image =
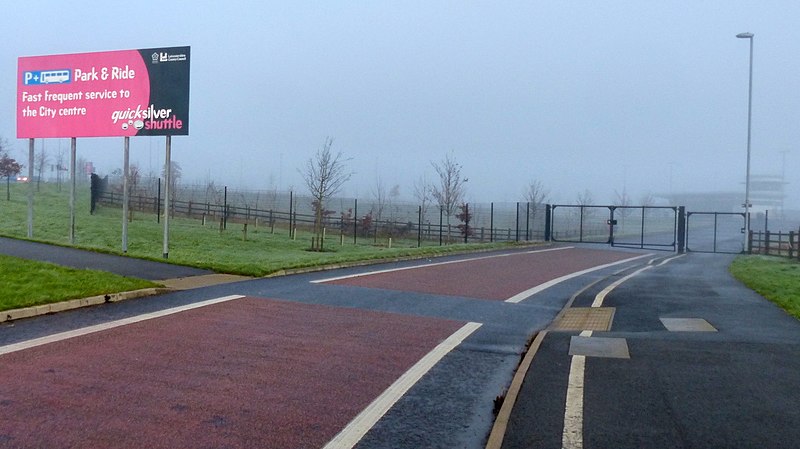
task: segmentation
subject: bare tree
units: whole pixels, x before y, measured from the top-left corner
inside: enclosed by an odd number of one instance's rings
[[[421,208],[421,212],[423,217],[426,215],[428,207],[431,201],[431,186],[426,176],[423,174],[414,182],[413,191],[414,196]]]
[[[594,208],[588,207],[594,205],[594,199],[592,193],[587,188],[581,193],[579,193],[576,199],[579,206],[581,206],[582,212],[582,216],[589,217],[593,216],[595,211]]]
[[[461,175],[462,166],[448,153],[442,161],[438,162],[430,162],[439,177],[439,185],[433,184],[431,190],[431,195],[437,202],[439,206],[444,212],[446,216],[448,228],[450,227],[450,217],[454,215],[458,208],[463,202],[465,191],[465,183],[469,180]]]
[[[577,204],[581,206],[589,206],[594,204],[593,194],[586,188],[583,192],[578,194],[576,198]]]
[[[128,218],[129,222],[133,222],[134,209],[132,206],[133,199],[132,198],[132,193],[136,192],[141,179],[141,175],[139,167],[135,164],[131,164],[129,167],[128,180]]]
[[[66,154],[64,148],[63,150],[60,146],[56,155],[56,171],[57,189],[60,193],[61,189],[63,180],[63,172],[70,170],[66,165]]]
[[[314,200],[315,218],[314,231],[319,242],[319,249],[322,250],[322,221],[325,202],[339,191],[352,175],[345,163],[350,159],[344,159],[341,152],[332,153],[333,138],[326,137],[324,143],[317,151],[314,157],[309,158],[304,169],[299,171],[302,176],[310,193]]]
[[[654,195],[650,192],[646,192],[641,198],[641,205],[645,207],[652,207],[656,205],[656,199]]]
[[[529,219],[535,223],[535,221],[537,214],[537,210],[548,200],[549,190],[545,188],[542,182],[538,180],[531,180],[529,183],[524,192],[524,198],[531,206]]]
[[[615,194],[614,205],[619,207],[617,212],[617,216],[621,218],[621,228],[624,233],[625,227],[625,222],[627,217],[631,215],[632,210],[630,208],[632,205],[632,201],[624,186],[621,193],[615,190]]]
[[[372,190],[373,204],[372,213],[375,221],[380,222],[383,218],[383,212],[387,205],[388,197],[385,185],[381,177],[377,177],[375,186]]]
[[[42,146],[40,151],[35,157],[35,163],[34,168],[38,174],[36,183],[38,192],[40,189],[40,184],[44,174],[44,172],[50,159],[43,142],[42,140]]]

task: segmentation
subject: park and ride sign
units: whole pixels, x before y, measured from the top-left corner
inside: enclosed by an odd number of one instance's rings
[[[189,123],[189,89],[190,47],[177,47],[24,57],[18,58],[17,97],[17,138],[111,137],[188,135]]]

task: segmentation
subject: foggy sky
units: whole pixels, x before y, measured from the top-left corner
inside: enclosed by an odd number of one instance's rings
[[[752,140],[752,173],[781,175],[783,151],[788,175],[787,207],[800,208],[800,182],[796,181],[800,158],[800,3],[793,1],[675,1],[381,2],[276,2],[264,1],[190,2],[145,0],[127,3],[100,1],[68,2],[48,0],[6,4],[0,22],[6,42],[0,48],[0,136],[12,142],[17,159],[27,160],[27,141],[16,139],[16,58],[39,55],[191,45],[190,136],[172,138],[172,157],[182,165],[185,180],[256,189],[304,190],[298,170],[330,135],[355,174],[342,193],[367,198],[379,179],[386,187],[399,184],[402,198],[413,200],[413,183],[420,175],[435,176],[430,162],[442,159],[449,151],[463,165],[468,201],[519,201],[528,182],[539,179],[551,192],[551,201],[573,203],[579,193],[590,188],[597,203],[610,203],[623,188],[636,202],[645,192],[744,191],[749,43],[734,36],[743,31],[755,33]],[[101,176],[122,166],[122,138],[78,139],[78,156],[93,161]],[[160,172],[164,155],[164,138],[139,137],[131,140],[131,160],[145,172]],[[48,153],[55,154],[59,141],[45,140]]]

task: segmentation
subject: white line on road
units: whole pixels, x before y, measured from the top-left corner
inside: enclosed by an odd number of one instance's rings
[[[470,262],[480,260],[518,255],[538,253],[565,250],[575,248],[568,245],[568,247],[561,247],[510,253],[496,254],[485,256],[433,263],[411,266],[388,269],[372,271],[368,272],[321,279],[310,281],[312,283],[323,283],[341,280],[400,271],[410,270],[459,263]]]
[[[469,322],[441,343],[407,371],[359,414],[322,449],[349,449],[355,446],[361,439],[398,400],[437,363],[477,329],[481,327],[480,323]]]
[[[242,295],[231,295],[195,303],[140,315],[68,331],[8,345],[0,347],[0,355],[6,354],[31,348],[76,337],[89,334],[103,331],[122,326],[165,316],[202,307],[242,298]]]
[[[583,446],[583,428],[584,382],[585,364],[586,356],[580,355],[573,355],[571,361],[565,407],[564,422],[564,426],[562,436],[562,449],[581,449]],[[585,337],[590,337],[593,331],[581,331],[580,336]]]
[[[513,303],[518,303],[535,294],[560,283],[585,274],[613,266],[650,256],[652,254],[646,254],[626,259],[590,268],[566,275],[560,277],[549,281],[532,288],[519,293],[504,301],[512,304]]]

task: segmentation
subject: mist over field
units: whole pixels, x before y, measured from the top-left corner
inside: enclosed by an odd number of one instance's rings
[[[743,203],[747,133],[749,40],[735,38],[741,32],[753,32],[752,176],[784,183],[784,209],[800,211],[800,191],[796,178],[800,157],[800,54],[799,3],[782,1],[545,2],[422,2],[384,3],[315,2],[311,3],[238,1],[201,4],[144,0],[134,6],[95,1],[66,3],[52,1],[8,4],[0,21],[10,41],[0,49],[0,136],[9,142],[13,156],[26,163],[28,140],[15,138],[17,57],[170,46],[191,46],[190,136],[172,138],[172,157],[182,167],[182,182],[201,184],[210,182],[242,189],[305,192],[301,169],[330,136],[334,151],[342,151],[353,174],[340,195],[369,199],[380,186],[413,203],[415,182],[437,180],[432,164],[449,155],[463,167],[467,202],[522,202],[529,183],[540,182],[552,203],[577,203],[588,191],[595,204],[654,201],[665,205],[706,193]],[[79,138],[77,154],[103,176],[122,167],[122,138]],[[164,137],[138,137],[131,140],[131,161],[144,174],[159,175],[164,162]],[[45,150],[52,166],[70,149],[68,138],[36,141],[36,152]]]

